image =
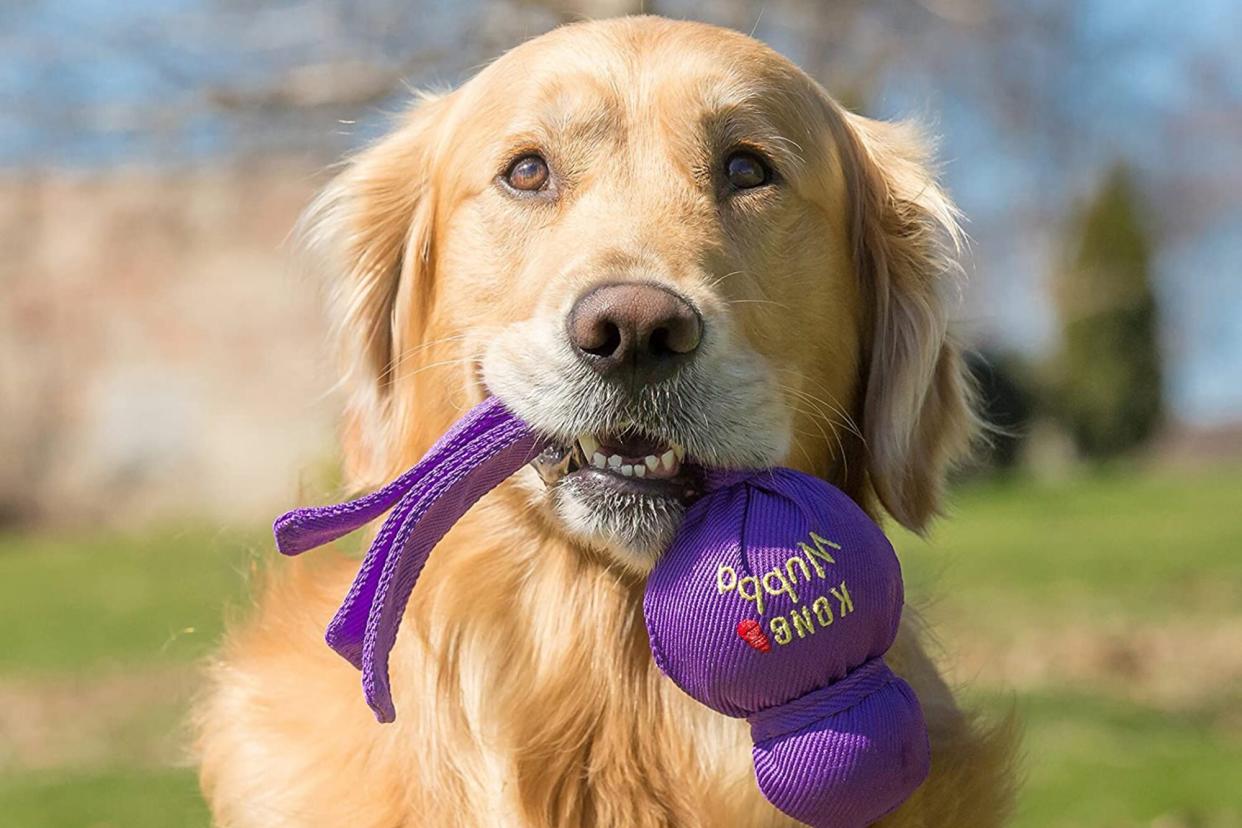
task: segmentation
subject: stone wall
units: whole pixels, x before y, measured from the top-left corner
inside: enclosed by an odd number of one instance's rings
[[[290,229],[324,177],[306,165],[267,163],[223,169],[158,171],[138,169],[93,173],[40,172],[0,177],[0,504],[0,522],[134,524],[159,518],[190,517],[246,521],[268,517],[291,502],[300,486],[330,465],[336,411],[319,286],[297,271],[288,239]]]

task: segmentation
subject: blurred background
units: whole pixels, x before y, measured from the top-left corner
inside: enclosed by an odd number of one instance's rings
[[[336,496],[335,399],[317,289],[298,274],[286,235],[335,159],[382,132],[417,87],[456,85],[500,50],[566,21],[639,12],[629,0],[56,0],[8,0],[0,6],[0,694],[0,824],[18,826],[186,826],[207,824],[185,748],[184,712],[195,687],[195,666],[219,637],[227,606],[244,612],[249,574],[272,556],[265,524],[295,500]],[[951,515],[925,539],[898,535],[911,587],[939,634],[950,673],[971,699],[996,714],[1015,706],[1027,726],[1019,826],[1242,826],[1242,3],[1221,0],[1175,4],[1153,0],[646,0],[643,10],[751,31],[805,68],[848,106],[877,117],[918,117],[940,135],[944,178],[970,221],[972,279],[959,314],[990,416],[1004,431],[955,485]]]

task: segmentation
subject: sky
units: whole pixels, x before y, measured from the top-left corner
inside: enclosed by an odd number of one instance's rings
[[[1160,300],[1162,344],[1169,367],[1166,390],[1175,415],[1195,424],[1208,425],[1242,420],[1242,50],[1242,3],[1220,0],[1175,4],[1145,0],[1093,0],[1076,4],[1063,48],[1023,66],[1038,93],[1026,135],[1002,128],[987,102],[990,77],[968,49],[945,72],[919,72],[917,67],[897,67],[876,104],[884,116],[931,112],[942,138],[947,183],[969,220],[976,262],[970,317],[984,320],[981,336],[1035,355],[1056,348],[1057,327],[1046,289],[1076,211],[1111,165],[1121,159],[1134,169],[1145,197],[1146,220],[1157,244],[1153,285]]]
[[[1056,324],[1045,290],[1077,208],[1111,164],[1124,159],[1136,172],[1153,236],[1168,398],[1175,418],[1202,426],[1242,420],[1242,48],[1242,2],[1219,0],[1174,4],[1152,0],[1089,0],[1054,7],[1069,10],[1065,27],[1050,38],[1037,26],[991,39],[978,31],[931,30],[881,72],[864,102],[869,113],[887,117],[920,117],[939,133],[945,180],[968,218],[972,240],[972,285],[961,321],[976,341],[1040,358],[1056,348]],[[291,66],[348,57],[362,51],[382,61],[426,57],[395,67],[411,86],[450,84],[464,79],[481,58],[461,45],[487,41],[486,0],[422,0],[413,15],[384,16],[392,3],[244,2],[233,0],[12,0],[0,14],[0,172],[51,166],[97,169],[122,164],[200,164],[240,154],[295,152],[332,158],[382,130],[406,91],[344,119],[330,109],[256,114],[212,105],[222,91],[248,87]],[[755,34],[805,65],[815,57],[799,37],[797,21],[769,8],[756,17]],[[661,10],[676,16],[713,18],[704,0],[666,0]],[[1007,8],[1039,9],[1059,1],[997,0]]]

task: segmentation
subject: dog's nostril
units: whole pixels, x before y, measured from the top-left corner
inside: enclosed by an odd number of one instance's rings
[[[600,343],[596,345],[586,344],[579,346],[582,351],[591,355],[605,358],[611,356],[622,346],[622,336],[620,330],[615,323],[605,320],[598,326],[598,336],[594,338]]]
[[[697,321],[688,321],[684,324],[675,324],[657,328],[651,332],[647,342],[647,351],[653,358],[672,358],[690,353],[697,348],[699,336]]]
[[[652,356],[659,357],[667,356],[675,352],[669,346],[668,342],[669,338],[669,331],[664,326],[656,329],[652,332],[648,341],[648,351]]]
[[[689,354],[697,349],[702,336],[702,323],[697,313],[673,315],[666,323],[651,332],[648,342],[648,351],[655,356],[675,356]]]
[[[672,374],[699,346],[703,329],[702,317],[685,298],[658,284],[630,282],[596,287],[579,298],[569,314],[567,330],[571,344],[591,367],[601,373],[628,371],[637,382],[655,382]]]

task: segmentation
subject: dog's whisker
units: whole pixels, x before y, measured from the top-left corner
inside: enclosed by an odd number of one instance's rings
[[[395,375],[398,369],[403,368],[423,351],[438,345],[446,345],[459,341],[476,338],[477,335],[458,335],[460,336],[445,337],[435,341],[417,346],[405,352],[398,358],[390,362],[388,369],[390,375]],[[466,361],[470,360],[479,361],[483,358],[481,354],[466,353],[446,359]],[[414,373],[421,372],[422,368]]]
[[[745,272],[741,270],[735,270],[724,274],[710,281],[707,285],[708,289],[713,289],[721,284],[726,280],[734,276],[741,275]]]
[[[863,433],[852,417],[839,402],[831,391],[821,382],[808,378],[809,382],[813,383],[817,389],[828,396],[830,400],[821,400],[803,389],[802,393],[807,394],[813,399],[827,405],[843,419],[845,424],[855,436],[865,440]]]
[[[825,400],[803,389],[798,388],[785,383],[780,383],[781,389],[810,403],[814,404],[817,409],[825,408],[841,419],[841,425],[849,430],[853,434],[861,439],[865,439],[862,432],[849,414],[836,399],[835,395],[822,384],[813,380],[807,380],[814,383],[819,390],[823,391],[830,399]]]
[[[821,432],[823,438],[827,443],[830,438],[823,430],[822,423],[826,423],[832,435],[831,440],[836,443],[837,454],[843,465],[843,471],[848,473],[848,454],[839,430],[843,428],[857,434],[856,428],[851,421],[843,422],[842,419],[847,420],[839,408],[808,393],[785,384],[781,384],[782,390],[794,397],[793,409],[808,416]],[[808,409],[798,405],[798,400],[811,407]],[[827,406],[828,410],[826,413],[821,406]]]
[[[426,371],[437,368],[458,365],[468,365],[478,363],[478,358],[473,356],[467,356],[437,361],[421,366],[415,370],[408,373],[401,374],[402,379],[408,380],[416,377]]]
[[[787,304],[767,299],[733,299],[726,302],[731,305],[740,304],[767,304],[775,306],[787,311],[791,310]]]

